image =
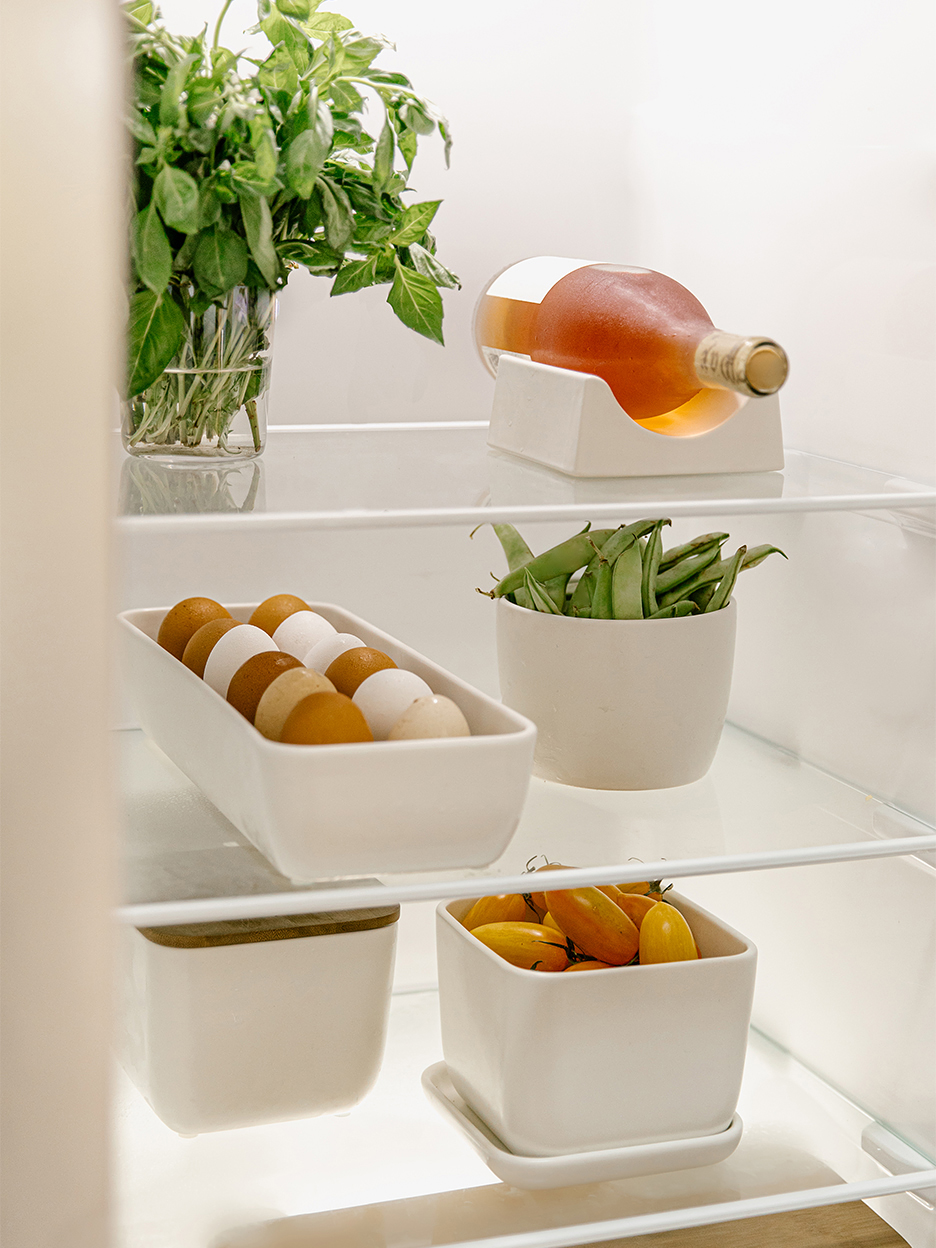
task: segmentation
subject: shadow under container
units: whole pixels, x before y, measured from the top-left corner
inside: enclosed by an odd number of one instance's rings
[[[128,930],[125,935],[121,1058],[129,1075],[160,1119],[179,1134],[188,1135],[340,1112],[358,1103],[375,1083],[384,1050],[400,906]]]
[[[487,948],[460,923],[476,899],[440,904],[437,910],[437,941],[442,1045],[450,1079],[458,1094],[513,1153],[529,1156],[554,1156],[716,1135],[730,1127],[740,1093],[754,988],[756,949],[745,937],[682,897],[669,893],[666,898],[685,915],[701,951],[700,960],[565,973],[550,973],[517,968]]]

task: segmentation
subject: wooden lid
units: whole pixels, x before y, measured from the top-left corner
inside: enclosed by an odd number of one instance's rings
[[[336,911],[154,927],[137,928],[141,935],[156,944],[177,948],[199,948],[336,934],[374,929],[390,925],[399,919],[400,905],[365,909]]]

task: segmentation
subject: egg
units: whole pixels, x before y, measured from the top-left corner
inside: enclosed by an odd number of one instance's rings
[[[268,598],[255,609],[248,622],[252,625],[260,628],[272,636],[283,621],[296,612],[310,610],[309,605],[302,599],[290,594],[279,594]]]
[[[462,737],[471,735],[467,720],[459,707],[449,698],[439,695],[433,695],[418,698],[410,704],[390,730],[387,740],[408,740],[449,737]]]
[[[414,673],[394,667],[377,671],[362,681],[353,695],[353,701],[363,714],[375,739],[380,740],[386,739],[390,731],[404,712],[416,698],[432,697],[432,690],[424,680]]]
[[[365,643],[360,638],[348,633],[335,633],[314,645],[303,658],[303,665],[308,668],[325,673],[332,662],[348,649],[364,647]]]
[[[271,683],[280,675],[289,670],[302,667],[297,658],[277,650],[260,652],[246,660],[232,677],[226,695],[228,702],[252,723],[261,697]]]
[[[199,677],[203,677],[207,661],[215,644],[229,630],[242,626],[238,620],[228,617],[214,619],[203,625],[194,633],[186,645],[182,657],[182,662]]]
[[[163,619],[158,632],[157,643],[176,658],[181,660],[187,644],[196,631],[211,620],[222,618],[231,618],[229,612],[220,604],[208,598],[192,597],[179,602],[169,610]]]
[[[324,617],[310,610],[296,612],[287,617],[276,629],[272,636],[279,649],[300,659],[318,642],[334,634],[336,630]]]
[[[332,662],[326,670],[325,674],[337,690],[352,698],[360,683],[377,671],[388,668],[395,669],[396,665],[388,655],[370,647],[362,646],[347,650]]]
[[[227,631],[213,646],[206,662],[203,675],[204,681],[222,697],[226,696],[231,679],[240,667],[252,656],[267,651],[278,651],[276,645],[265,631],[248,624],[240,624],[235,628]]]
[[[305,745],[337,744],[372,741],[373,737],[363,715],[350,698],[338,692],[318,692],[303,698],[294,708],[287,719],[279,738],[284,744]]]
[[[334,693],[334,686],[325,676],[301,666],[282,673],[275,678],[261,696],[254,718],[254,725],[261,734],[271,740],[279,740],[282,729],[289,715],[299,701],[313,693],[326,691]]]

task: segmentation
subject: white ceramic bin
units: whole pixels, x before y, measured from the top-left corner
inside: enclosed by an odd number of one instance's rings
[[[746,938],[687,900],[669,893],[666,898],[687,917],[702,954],[700,960],[567,973],[548,973],[518,969],[480,943],[459,922],[474,901],[443,903],[437,908],[437,943],[443,1052],[452,1086],[511,1152],[527,1156],[556,1156],[715,1135],[728,1129],[736,1109],[744,1065],[754,985],[756,950]]]
[[[487,866],[502,854],[517,827],[529,783],[536,729],[529,721],[351,613],[329,604],[310,604],[340,632],[354,634],[424,679],[434,692],[451,698],[462,709],[473,735],[469,737],[312,746],[285,745],[265,738],[237,711],[154,640],[167,608],[132,610],[120,616],[125,680],[144,731],[282,874],[297,882],[336,877]],[[236,620],[248,621],[256,603],[227,606]]]
[[[566,617],[522,608],[500,598],[497,602],[497,650],[501,692],[505,704],[532,720],[538,728],[533,773],[556,782],[596,789],[644,790],[684,785],[704,777],[715,757],[728,705],[733,668],[737,610],[734,600],[721,610],[681,618],[654,620],[609,620]]]
[[[124,948],[121,1059],[132,1079],[161,1120],[180,1134],[188,1135],[344,1111],[361,1100],[376,1080],[384,1047],[391,988],[399,906],[375,909],[142,929],[127,928]]]

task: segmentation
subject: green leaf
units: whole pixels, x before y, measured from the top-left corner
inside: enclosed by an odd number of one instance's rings
[[[303,222],[307,233],[311,236],[324,220],[324,210],[319,189],[316,187],[306,203],[303,215]]]
[[[155,145],[157,141],[156,133],[152,126],[137,109],[133,108],[128,116],[127,125],[134,137],[141,144]]]
[[[331,288],[330,295],[335,296],[350,293],[388,280],[388,278],[381,276],[378,271],[380,256],[376,254],[363,260],[350,262],[344,265],[339,272]]]
[[[432,340],[444,345],[442,330],[443,310],[441,298],[434,283],[422,274],[404,267],[398,260],[393,284],[388,295],[388,301],[399,319],[410,328]]]
[[[173,260],[172,269],[177,272],[183,272],[191,269],[197,247],[200,241],[199,234],[191,234],[186,237],[184,242],[177,252]]]
[[[333,134],[331,114],[325,105],[316,108],[315,120],[312,126],[299,134],[286,149],[285,158],[286,175],[289,184],[302,199],[308,199],[314,189],[331,147]]]
[[[215,226],[204,232],[195,254],[193,267],[196,280],[205,293],[216,297],[232,287],[243,283],[247,270],[248,251],[244,239],[229,229],[219,226]]]
[[[301,19],[306,19],[309,17],[312,7],[309,0],[276,0],[276,7],[284,14]]]
[[[333,103],[334,110],[338,112],[352,113],[361,111],[364,103],[363,97],[349,82],[335,81],[328,86],[328,93]]]
[[[199,189],[195,179],[183,170],[167,165],[162,168],[154,181],[153,196],[161,216],[167,225],[186,234],[195,233],[200,229],[199,206]]]
[[[394,140],[393,129],[388,115],[385,121],[376,145],[374,156],[374,164],[373,185],[375,192],[379,195],[385,190],[390,179],[393,174]]]
[[[435,285],[450,288],[461,288],[460,280],[454,274],[438,261],[433,254],[417,243],[409,244],[410,260],[417,271],[430,279]]]
[[[303,30],[312,38],[323,41],[331,34],[342,32],[353,28],[353,23],[348,19],[336,13],[324,12],[313,14],[309,19],[301,22]]]
[[[187,91],[187,111],[197,126],[202,127],[206,126],[213,114],[223,103],[223,96],[218,93],[215,83],[210,79],[199,78],[190,84]]]
[[[250,123],[251,141],[254,148],[254,161],[259,177],[267,181],[275,178],[278,164],[278,152],[269,115],[265,115],[252,119]]]
[[[213,225],[220,219],[221,211],[221,202],[215,188],[208,184],[203,182],[199,189],[198,219],[200,228],[204,229]]]
[[[435,123],[419,100],[412,99],[402,109],[402,119],[411,130],[421,135],[429,135],[435,130]]]
[[[321,196],[324,214],[326,240],[329,246],[338,252],[343,252],[352,238],[354,225],[351,205],[345,193],[340,186],[329,178],[319,177],[318,188]]]
[[[300,240],[291,240],[278,245],[278,252],[284,259],[303,264],[311,273],[324,274],[335,273],[343,261],[343,256],[323,243],[311,243]]]
[[[140,280],[157,295],[166,289],[172,272],[172,251],[154,203],[150,202],[150,206],[135,215],[131,236],[131,246],[134,265]]]
[[[399,226],[389,237],[389,241],[398,246],[406,246],[422,238],[440,206],[441,201],[427,201],[408,206],[404,212]]]
[[[186,321],[177,304],[166,294],[159,294],[149,290],[136,293],[130,300],[128,331],[128,375],[127,396],[131,397],[145,390],[156,380],[173,358],[186,332]]]
[[[240,195],[241,212],[251,254],[258,267],[272,290],[279,286],[280,267],[278,258],[272,242],[272,218],[268,202],[265,197],[245,192]]]
[[[173,127],[179,124],[181,117],[180,101],[189,70],[198,57],[191,53],[171,66],[160,93],[159,116],[160,125]]]
[[[416,133],[406,128],[397,138],[399,149],[405,160],[408,173],[411,169],[417,153],[417,146],[418,142]]]
[[[148,25],[152,21],[154,13],[154,5],[148,0],[131,0],[131,2],[124,4],[123,8],[126,13],[137,20],[144,25]]]
[[[260,84],[274,91],[283,91],[291,98],[298,89],[299,81],[297,68],[293,59],[285,48],[280,47],[276,49],[259,68],[258,77]]]

